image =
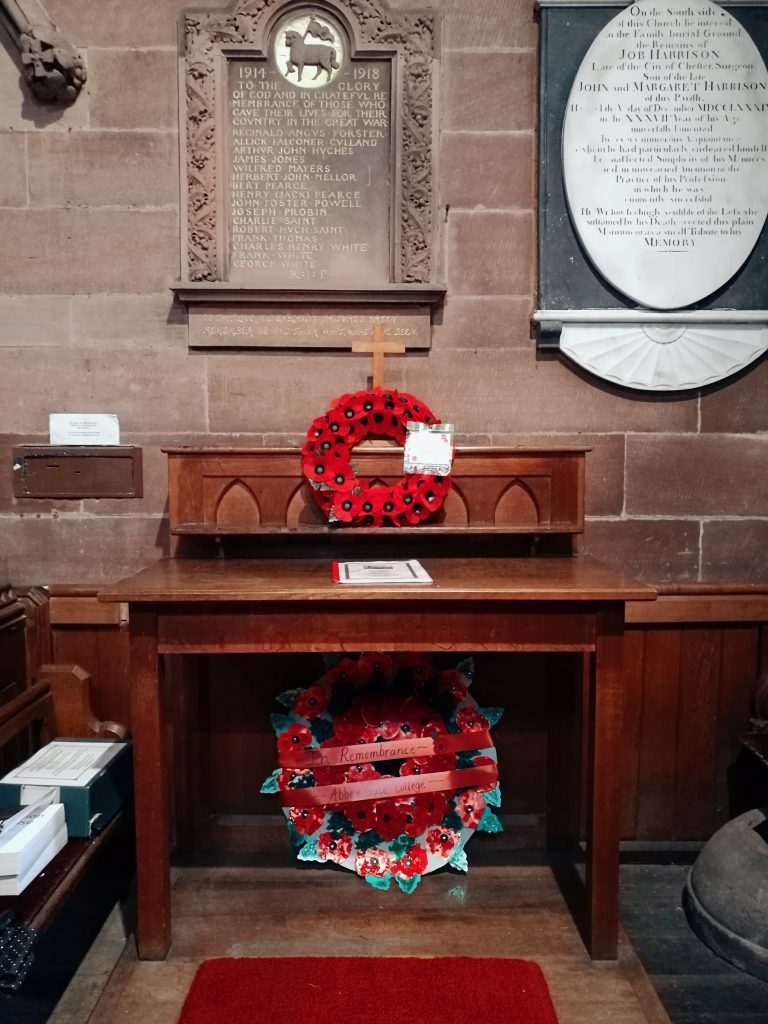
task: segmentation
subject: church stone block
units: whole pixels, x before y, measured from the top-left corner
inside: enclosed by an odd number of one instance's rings
[[[525,297],[491,296],[454,296],[448,300],[433,329],[433,350],[438,351],[450,349],[472,350],[479,348],[530,348],[529,325],[531,301]]]
[[[632,577],[657,582],[673,581],[678,582],[696,581],[698,577],[698,552],[699,522],[695,521],[634,519],[628,518],[619,520],[587,520],[585,527],[585,545],[590,555],[609,565],[620,568]],[[642,543],[637,543],[640,536]]]
[[[442,77],[446,96],[443,130],[490,131],[533,130],[534,125],[537,75],[535,52],[498,53],[483,50],[479,52],[448,51],[445,58]]]
[[[487,49],[532,48],[536,47],[537,31],[533,16],[535,6],[528,0],[485,0],[482,4],[472,3],[467,0],[443,0],[440,7],[443,14],[443,41],[446,49],[463,49],[481,47]]]
[[[658,436],[630,436],[627,440],[628,464],[626,483],[625,507],[628,514],[691,516],[743,515],[762,516],[768,506],[768,475],[764,472],[768,457],[768,437],[662,435]]]
[[[532,213],[494,212],[467,212],[459,211],[450,213],[447,234],[447,275],[451,294],[460,295],[500,294],[529,295],[533,286],[533,263],[529,255],[534,243],[534,225]]]
[[[95,128],[154,129],[172,129],[177,127],[178,119],[176,71],[177,63],[174,52],[159,50],[132,50],[90,49],[89,56],[91,107],[90,125]]]
[[[29,194],[31,205],[124,206],[134,207],[176,205],[179,193],[177,155],[177,142],[175,134],[135,131],[96,131],[74,133],[66,136],[56,133],[30,134],[28,141],[29,163]],[[84,167],[89,167],[89,175],[81,173]]]
[[[34,316],[31,311],[29,296],[0,295],[0,346],[15,347],[54,347],[68,344],[70,339],[70,301],[67,295],[36,296],[34,300]]]
[[[440,147],[441,169],[440,201],[443,206],[470,207],[533,209],[535,196],[535,141],[533,132],[511,132],[507,134],[474,132],[444,132]]]
[[[108,209],[5,209],[1,214],[3,234],[16,240],[14,247],[0,250],[0,277],[7,292],[16,294],[112,292],[155,292],[163,282],[168,282],[178,264],[177,218],[175,210],[136,211]],[[119,245],[120,259],[115,259],[116,241]]]
[[[27,192],[25,146],[25,140],[23,136],[13,133],[2,133],[0,137],[0,206],[17,206],[26,204]]]
[[[76,295],[71,297],[71,327],[73,344],[112,347],[175,349],[186,347],[186,310],[174,301],[170,291],[158,294],[104,295]]]

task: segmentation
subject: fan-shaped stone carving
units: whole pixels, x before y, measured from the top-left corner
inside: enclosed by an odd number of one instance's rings
[[[730,325],[694,324],[690,326],[675,324],[577,324],[564,326],[561,337],[561,350],[584,368],[606,379],[628,387],[647,390],[683,390],[711,384],[740,370],[768,349],[768,329],[763,325]]]

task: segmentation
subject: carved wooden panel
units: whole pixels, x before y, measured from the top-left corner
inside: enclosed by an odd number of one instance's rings
[[[302,478],[300,452],[296,449],[258,449],[254,450],[166,448],[169,459],[169,517],[172,534],[220,535],[291,531],[307,532],[346,529],[328,526]],[[421,532],[428,529],[531,534],[579,534],[583,531],[584,449],[532,450],[528,449],[457,449],[452,476],[454,486],[442,508],[427,522],[413,529]],[[402,450],[390,447],[357,448],[352,459],[360,479],[393,481],[402,476]],[[390,532],[407,533],[406,529],[390,528]]]

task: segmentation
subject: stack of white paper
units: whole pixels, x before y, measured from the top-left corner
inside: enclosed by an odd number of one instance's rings
[[[19,895],[64,846],[68,839],[63,804],[47,802],[43,799],[14,813],[3,821],[0,833],[0,895]]]

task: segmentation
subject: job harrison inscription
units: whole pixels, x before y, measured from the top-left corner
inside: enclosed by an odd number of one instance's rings
[[[333,18],[294,10],[279,22],[270,37],[266,59],[230,59],[228,80],[229,154],[229,277],[234,282],[258,281],[260,285],[307,287],[390,280],[391,140],[391,61],[384,59],[350,57],[347,36]]]
[[[563,138],[563,171],[571,218],[592,262],[611,284],[638,303],[662,309],[682,308],[709,295],[731,278],[747,259],[758,238],[768,211],[768,71],[755,43],[736,19],[709,0],[659,2],[644,0],[625,9],[607,25],[590,48],[573,83],[566,111]]]

